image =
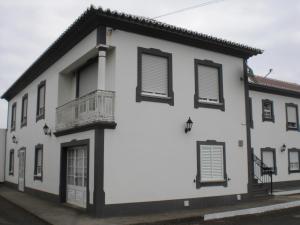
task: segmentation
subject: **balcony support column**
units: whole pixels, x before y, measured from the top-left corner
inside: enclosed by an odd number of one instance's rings
[[[108,48],[108,47],[109,46],[100,44],[100,45],[97,46],[98,52],[98,76],[97,89],[100,90],[105,90],[106,70],[106,56]]]

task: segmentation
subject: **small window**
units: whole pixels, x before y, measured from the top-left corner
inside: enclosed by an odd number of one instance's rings
[[[167,103],[174,106],[174,97],[172,85],[172,56],[170,53],[166,53],[156,49],[152,49],[138,48],[138,85],[136,91],[136,102],[144,101],[148,101],[159,102]]]
[[[272,101],[268,99],[263,99],[262,102],[262,121],[269,121],[274,122],[274,116],[273,101]]]
[[[222,68],[222,65],[206,60],[201,60],[195,59],[195,85],[194,106],[195,108],[202,107],[215,108],[220,109],[224,111],[225,110],[223,94]]]
[[[35,159],[34,176],[34,180],[42,180],[43,174],[43,145],[40,144],[35,147]]]
[[[262,148],[261,151],[261,159],[264,165],[262,170],[262,174],[266,174],[269,170],[270,171],[274,174],[277,174],[276,157],[275,149],[273,148]]]
[[[17,102],[13,103],[11,113],[11,131],[14,131],[16,128],[16,110],[17,104],[15,103]]]
[[[298,120],[298,105],[291,103],[286,103],[286,120],[287,118],[286,124],[287,122],[286,126],[287,130],[297,130],[299,129]]]
[[[13,176],[14,174],[14,150],[10,150],[9,155],[9,175]]]
[[[21,127],[23,127],[27,125],[27,116],[28,100],[28,96],[29,95],[25,94],[22,99],[22,107],[21,122]]]
[[[300,149],[292,148],[293,149],[289,149],[288,155],[289,163],[289,173],[299,173],[300,171]]]
[[[45,97],[46,83],[47,82],[43,81],[38,85],[37,102],[37,106],[36,121],[40,120],[45,118]]]
[[[226,164],[225,147],[225,142],[208,141],[204,142],[198,141],[197,144],[197,183],[196,187],[199,188],[202,186],[211,186],[218,185],[227,186]]]

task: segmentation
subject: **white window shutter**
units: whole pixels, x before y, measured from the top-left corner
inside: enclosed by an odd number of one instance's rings
[[[146,54],[142,54],[142,59],[141,57],[142,62],[141,66],[142,78],[142,90],[143,94],[150,94],[168,96],[168,59],[164,57],[155,56]]]
[[[198,86],[199,100],[204,100],[208,101],[219,102],[219,82],[218,69],[216,68],[200,65],[198,65]]]
[[[269,151],[263,151],[263,162],[267,167],[274,168],[274,157],[273,159],[274,155],[273,152]]]
[[[296,109],[297,108],[288,106],[287,109],[288,118],[288,122],[293,123],[297,123],[297,120]]]

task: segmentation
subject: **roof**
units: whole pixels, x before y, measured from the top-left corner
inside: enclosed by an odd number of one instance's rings
[[[167,24],[149,18],[127,14],[121,12],[113,11],[109,9],[105,10],[91,6],[70,26],[60,36],[17,80],[2,96],[2,98],[9,100],[17,94],[48,68],[86,36],[100,25],[154,37],[201,48],[239,57],[246,59],[252,56],[263,53],[262,50],[226,40]]]
[[[267,78],[260,76],[255,75],[253,76],[249,76],[249,83],[250,89],[259,91],[263,91],[275,94],[287,95],[293,97],[300,97],[300,84],[294,83],[289,82],[271,78]]]

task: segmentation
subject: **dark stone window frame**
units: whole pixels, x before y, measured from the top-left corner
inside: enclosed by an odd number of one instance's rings
[[[21,128],[27,126],[28,112],[28,95],[27,93],[22,97],[21,114]],[[25,111],[26,109],[26,118],[24,118],[24,103],[26,99],[27,101],[27,105]]]
[[[196,181],[196,188],[198,189],[202,187],[209,186],[222,186],[227,187],[228,185],[228,180],[226,166],[226,153],[225,142],[218,142],[214,140],[209,140],[205,141],[198,141],[196,142],[197,146],[197,173],[195,183]],[[200,158],[201,155],[200,150],[200,146],[203,145],[221,145],[223,148],[223,163],[224,181],[220,181],[216,182],[212,181],[207,181],[201,182],[201,167],[200,163],[201,159]]]
[[[194,59],[195,79],[195,85],[194,104],[194,108],[198,108],[201,107],[217,109],[224,111],[225,111],[225,103],[223,89],[223,73],[222,64],[216,63],[210,60],[204,59],[206,60]],[[214,68],[218,70],[218,74],[219,94],[219,102],[218,104],[202,102],[200,101],[199,103],[199,96],[198,77],[198,65],[200,65]]]
[[[158,49],[138,47],[138,53],[137,62],[138,66],[137,71],[137,77],[136,98],[136,102],[146,101],[155,102],[166,103],[172,106],[174,106],[174,98],[173,85],[172,58],[172,54],[170,53],[164,52]],[[168,61],[168,97],[151,96],[147,96],[142,94],[142,55],[145,54],[166,58]]]
[[[38,144],[35,146],[34,165],[34,180],[44,181],[43,180],[43,165],[44,159],[43,161],[44,155],[43,145],[42,144]],[[37,163],[38,157],[37,159],[37,154],[40,149],[42,151],[41,166],[41,175],[37,175]]]
[[[299,122],[298,109],[298,105],[293,103],[287,103],[285,104],[286,114],[286,130],[289,131],[298,131],[299,129]],[[296,128],[292,128],[288,126],[288,113],[287,111],[288,107],[295,107],[296,111],[296,120],[297,126]]]
[[[37,88],[37,99],[36,116],[36,122],[45,118],[45,114],[46,102],[46,80],[44,80],[40,82]],[[41,114],[39,114],[39,110],[40,106],[39,107],[40,97],[40,90],[43,86],[44,88],[44,106],[43,110]]]
[[[263,122],[267,121],[275,123],[273,122],[275,122],[274,109],[274,104],[272,100],[268,99],[262,99],[262,120]],[[270,104],[271,106],[271,118],[266,118],[264,114],[264,108],[265,104]]]
[[[9,176],[13,176],[14,175],[15,159],[14,149],[11,149],[9,152]]]
[[[276,153],[276,149],[274,148],[268,147],[264,147],[266,148],[261,148],[261,159],[262,163],[264,163],[263,156],[263,152],[272,152],[273,154],[273,162],[274,168],[272,174],[277,175],[277,166]],[[262,175],[267,174],[264,170],[261,170],[261,173]]]
[[[253,106],[252,99],[253,98],[249,97],[249,109],[250,123],[250,128],[254,128],[253,113]]]
[[[10,128],[11,132],[16,130],[16,125],[17,117],[16,119],[17,115],[17,102],[15,102],[12,104],[11,111],[11,121]],[[15,117],[12,116],[15,115]],[[15,110],[15,114],[14,112]]]
[[[296,148],[291,148],[289,149],[288,150],[288,172],[289,174],[294,173],[300,173],[300,168],[297,170],[291,170],[290,167],[290,152],[297,152],[298,154],[298,161],[300,165],[300,149]]]

